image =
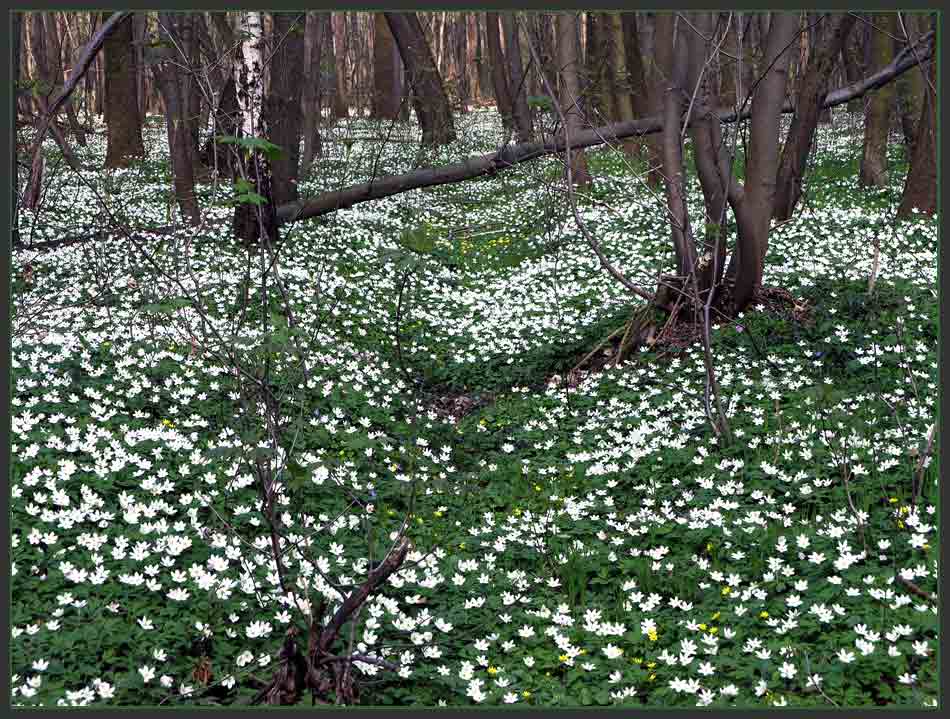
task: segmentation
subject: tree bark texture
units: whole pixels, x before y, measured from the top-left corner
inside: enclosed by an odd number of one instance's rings
[[[270,141],[281,148],[281,152],[270,161],[271,187],[274,202],[281,204],[294,201],[298,196],[297,186],[299,167],[301,123],[301,84],[298,72],[303,66],[305,15],[301,12],[274,12],[273,16],[273,48],[270,59],[272,77],[264,108]]]
[[[321,101],[321,85],[322,81],[321,58],[324,41],[324,23],[320,13],[307,12],[304,42],[304,84],[301,93],[302,129],[304,141],[303,156],[301,162],[301,174],[307,174],[314,160],[322,151],[319,125],[322,112]]]
[[[391,31],[383,13],[374,13],[374,117],[383,120],[393,120],[398,118],[400,109],[402,91],[401,84],[402,72],[398,51]]]
[[[488,61],[497,109],[502,119],[504,128],[509,132],[514,126],[512,100],[506,68],[507,62],[501,47],[501,43],[498,13],[485,12],[486,26],[486,41],[488,52]]]
[[[894,85],[886,85],[871,95],[866,111],[863,150],[860,164],[859,185],[880,188],[885,187],[887,183],[887,137],[889,132],[891,107],[894,96]],[[878,13],[873,16],[874,26],[871,30],[871,46],[872,66],[877,69],[887,65],[893,57],[894,47],[892,38],[896,29],[896,13]]]
[[[916,126],[917,136],[914,142],[910,165],[898,211],[898,217],[912,217],[914,208],[925,214],[932,215],[937,211],[937,172],[937,98],[935,92],[937,85],[936,62],[932,57],[929,63],[920,118]],[[919,72],[916,68],[909,72]]]
[[[533,135],[533,124],[531,112],[527,102],[527,84],[522,61],[520,41],[520,25],[514,13],[508,12],[501,14],[502,27],[504,32],[505,42],[505,53],[508,66],[509,88],[512,101],[513,122],[518,142],[524,142],[529,141]]]
[[[580,64],[576,24],[578,19],[575,13],[558,13],[555,17],[557,38],[556,42],[557,64],[560,70],[561,88],[559,101],[566,117],[566,134],[573,136],[582,130],[584,122],[581,105],[580,86],[578,78],[578,68]],[[571,151],[571,172],[573,185],[589,185],[591,181],[585,152],[581,149]]]
[[[812,148],[822,106],[828,91],[828,85],[835,63],[856,20],[851,13],[834,13],[824,18],[822,22],[827,25],[822,34],[822,42],[812,46],[807,63],[796,94],[795,111],[782,153],[776,181],[776,191],[773,215],[776,220],[786,220],[791,217],[802,193],[802,180],[808,157]]]
[[[743,311],[761,286],[776,187],[776,176],[778,165],[780,117],[783,111],[790,51],[799,30],[799,19],[797,14],[790,12],[773,12],[771,16],[765,42],[763,68],[767,68],[757,86],[752,100],[749,149],[746,158],[745,180],[742,194],[729,199],[736,217],[738,238],[733,259],[735,267],[733,297],[735,312]]]
[[[417,15],[413,12],[403,13],[384,13],[388,22],[402,59],[409,75],[414,107],[422,132],[422,144],[428,146],[444,144],[455,140],[454,120],[443,83]]]
[[[333,114],[338,119],[348,118],[349,114],[349,99],[346,92],[345,35],[345,23],[346,19],[344,13],[331,13],[331,20],[333,39],[332,43],[335,74],[335,92],[333,100]]]
[[[141,117],[138,102],[137,71],[133,35],[133,18],[129,17],[121,23],[105,42],[103,49],[106,67],[107,149],[105,164],[106,168],[126,167],[133,158],[141,158],[145,154],[142,136]]]
[[[181,59],[176,50],[169,60],[152,64],[152,73],[164,103],[174,191],[182,217],[192,224],[200,224],[200,214],[195,190],[194,157],[190,127],[187,118],[187,106],[183,92],[179,68]],[[177,23],[182,16],[169,13],[159,13],[159,38],[171,48],[181,47]]]

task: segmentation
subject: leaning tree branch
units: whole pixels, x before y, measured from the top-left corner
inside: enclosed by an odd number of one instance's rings
[[[132,15],[131,11],[114,12],[110,17],[93,35],[83,48],[61,92],[48,106],[40,123],[30,151],[31,159],[31,168],[37,168],[44,138],[58,111],[67,101],[92,64],[96,56],[103,46],[105,41],[117,28],[121,23]],[[32,170],[30,183],[31,187],[39,181],[38,171]],[[65,148],[64,155],[69,150]]]
[[[455,183],[480,177],[492,176],[525,162],[549,155],[564,153],[568,144],[563,136],[545,142],[528,142],[505,146],[495,152],[451,165],[416,170],[402,175],[382,177],[308,199],[277,207],[277,221],[281,225],[321,216],[362,203],[417,189]],[[887,65],[868,77],[827,94],[821,109],[837,106],[862,96],[885,85],[933,56],[935,32],[931,31],[921,37],[918,42],[905,48]],[[615,123],[570,134],[570,148],[577,149],[611,143],[628,137],[649,135],[662,130],[662,120],[658,115],[632,121]],[[127,13],[115,13],[90,41],[83,52],[81,63],[77,64],[63,93],[51,106],[51,112],[65,100],[89,65],[108,33]],[[693,110],[693,117],[703,117],[707,112],[717,117],[722,124],[751,117],[751,109],[738,116],[734,108],[709,109],[700,107]],[[32,244],[31,249],[41,250],[67,243],[54,241]],[[794,104],[786,103],[782,110],[784,115],[794,112]],[[170,232],[172,227],[148,229],[149,232]],[[86,237],[78,237],[69,241],[83,241]]]
[[[386,579],[401,566],[411,547],[409,540],[405,536],[382,562],[379,566],[374,569],[364,583],[348,595],[321,633],[318,641],[317,648],[320,654],[325,653],[333,642],[341,629],[349,618]]]
[[[385,176],[305,200],[280,206],[277,210],[278,224],[286,224],[327,214],[361,203],[417,189],[455,183],[484,176],[491,176],[525,162],[544,156],[563,153],[567,147],[567,138],[562,136],[548,141],[520,143],[504,147],[495,152],[441,167],[420,169],[401,175]],[[821,109],[840,105],[881,87],[932,56],[934,50],[933,31],[923,35],[915,45],[906,48],[890,63],[868,77],[827,94]],[[574,133],[570,137],[570,148],[579,149],[616,141],[624,138],[652,134],[662,130],[662,117],[651,116],[639,120],[615,123]],[[722,124],[751,117],[751,109],[738,114],[734,108],[694,108],[693,117],[715,116]],[[782,114],[794,113],[795,107],[791,102],[782,107]],[[923,43],[925,47],[915,54],[914,49]]]

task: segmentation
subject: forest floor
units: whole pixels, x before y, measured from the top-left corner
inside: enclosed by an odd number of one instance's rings
[[[295,354],[277,345],[265,349],[300,421],[290,454],[283,520],[292,540],[307,543],[312,562],[288,550],[287,570],[310,594],[337,601],[388,548],[403,525],[414,546],[405,564],[361,611],[352,650],[399,664],[398,673],[358,662],[363,704],[478,704],[682,706],[935,706],[937,698],[938,446],[927,447],[938,391],[937,220],[894,221],[906,166],[899,145],[892,145],[890,185],[873,192],[856,186],[861,137],[846,113],[835,113],[835,125],[821,127],[803,209],[771,236],[764,284],[787,292],[798,315],[767,302],[712,330],[713,355],[735,441],[720,447],[702,410],[705,372],[701,345],[647,347],[622,366],[565,376],[640,303],[603,271],[574,225],[555,159],[533,162],[498,177],[401,195],[284,228],[279,267],[297,323],[312,333],[309,380],[295,379]],[[20,216],[24,243],[110,228],[102,240],[13,255],[11,701],[21,705],[243,703],[271,673],[287,627],[303,618],[277,587],[267,528],[249,472],[229,453],[243,442],[233,375],[192,340],[203,326],[182,290],[201,288],[201,308],[220,331],[234,330],[241,280],[250,276],[252,305],[260,269],[229,237],[230,189],[208,183],[199,189],[209,222],[199,230],[152,237],[140,229],[169,223],[167,143],[161,125],[151,122],[145,161],[125,171],[58,172],[53,145],[42,212]],[[663,207],[613,150],[588,153],[597,180],[579,210],[613,262],[648,290],[673,259]],[[372,128],[353,120],[340,143],[328,135],[319,175],[299,184],[303,196],[411,167],[413,146],[360,141]],[[461,141],[429,158],[440,163],[493,150],[500,132],[492,110],[462,117]],[[238,328],[236,347],[252,356],[270,335],[255,324]],[[92,168],[102,167],[104,135],[94,135],[79,157]],[[157,264],[149,264],[113,225],[127,223]]]

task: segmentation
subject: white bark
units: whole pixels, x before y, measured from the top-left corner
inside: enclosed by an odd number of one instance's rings
[[[234,70],[238,103],[241,114],[241,134],[246,137],[254,137],[259,124],[263,97],[263,81],[262,28],[261,13],[257,11],[242,11],[238,24],[238,31],[241,38],[241,53],[236,57]]]

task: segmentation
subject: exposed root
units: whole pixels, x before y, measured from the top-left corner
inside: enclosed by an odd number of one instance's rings
[[[609,366],[616,367],[628,360],[643,346],[662,350],[661,355],[671,351],[681,351],[702,340],[702,312],[692,312],[687,297],[669,290],[652,302],[638,307],[631,314],[630,318],[601,341],[576,364],[568,374],[569,378],[578,377],[585,371],[600,371]],[[785,290],[777,287],[763,287],[757,292],[751,307],[762,306],[765,312],[801,324],[807,324],[813,320],[811,307]],[[724,285],[717,302],[717,315],[722,316],[722,308],[731,306],[731,296]],[[661,311],[667,314],[661,325],[656,318]]]

